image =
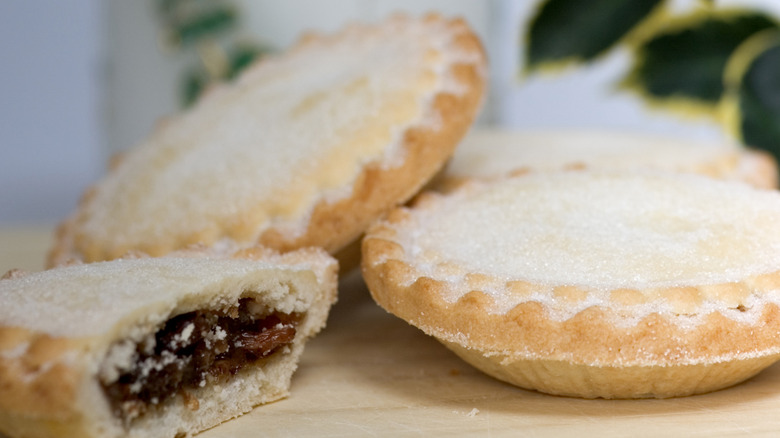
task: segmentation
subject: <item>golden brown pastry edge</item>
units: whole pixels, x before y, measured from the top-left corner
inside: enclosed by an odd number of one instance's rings
[[[359,174],[352,187],[351,196],[332,203],[322,199],[314,206],[305,232],[299,236],[289,236],[277,229],[269,228],[262,233],[256,243],[282,251],[312,246],[323,247],[333,255],[357,239],[372,222],[412,197],[442,167],[473,122],[481,105],[486,86],[486,55],[479,39],[462,19],[446,20],[436,14],[429,14],[423,19],[434,22],[445,20],[450,27],[457,30],[454,43],[457,48],[475,56],[475,60],[453,64],[448,74],[457,80],[465,91],[458,95],[442,92],[434,96],[431,106],[423,117],[437,120],[435,126],[423,123],[412,126],[402,134],[401,155],[405,157],[402,166],[386,167],[380,162],[369,163]],[[76,212],[59,224],[55,233],[53,245],[47,256],[47,266],[51,267],[77,260],[91,262],[116,258],[131,250],[140,250],[159,256],[186,246],[199,243],[197,232],[179,248],[125,248],[109,250],[104,248],[102,257],[91,257],[79,249],[79,215],[90,201],[92,189],[87,189],[83,195]],[[241,218],[236,218],[229,226],[240,227],[248,226]],[[222,233],[223,237],[239,234],[227,228]],[[306,44],[317,35],[301,39],[300,44]]]
[[[774,303],[763,304],[762,308],[749,310],[757,313],[754,323],[743,323],[716,311],[703,315],[692,315],[701,319],[691,327],[690,315],[662,314],[651,312],[637,319],[636,324],[625,324],[623,309],[592,306],[565,320],[552,319],[544,305],[536,301],[525,301],[503,314],[491,312],[493,298],[476,288],[455,302],[445,302],[447,283],[420,274],[405,257],[403,248],[396,242],[394,224],[404,221],[408,214],[406,209],[398,208],[387,219],[372,226],[363,240],[361,271],[374,300],[386,310],[448,345],[475,364],[486,368],[521,363],[537,366],[550,362],[574,375],[585,371],[612,374],[630,368],[649,377],[658,376],[659,370],[670,375],[691,369],[689,379],[706,369],[732,369],[732,376],[708,383],[694,391],[681,387],[677,390],[666,389],[655,393],[644,391],[629,393],[619,388],[604,388],[604,395],[577,392],[566,394],[584,397],[632,398],[637,397],[667,397],[712,390],[746,379],[780,358],[780,344],[776,335],[780,330],[780,306]],[[748,287],[757,294],[780,288],[780,271],[746,278],[744,282],[702,286],[719,288],[727,297],[731,290]],[[519,385],[558,394],[542,379],[532,384]],[[670,288],[667,295],[672,298],[689,293],[691,288]],[[513,372],[502,378],[511,382]]]

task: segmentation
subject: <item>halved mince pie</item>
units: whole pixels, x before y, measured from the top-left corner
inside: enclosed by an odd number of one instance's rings
[[[63,267],[37,273],[10,276],[0,281],[0,431],[15,437],[116,437],[187,436],[249,411],[256,405],[284,398],[306,341],[322,328],[336,296],[336,262],[322,250],[305,249],[283,255],[269,254],[264,250],[248,249],[233,258],[180,254],[159,258],[138,258]]]
[[[448,194],[426,194],[412,208],[400,208],[368,231],[363,243],[362,273],[374,298],[384,308],[433,336],[476,367],[497,378],[519,386],[554,394],[593,398],[660,398],[708,392],[744,381],[780,358],[780,193],[694,175],[649,172],[566,171],[527,174],[490,182],[471,182]]]
[[[250,67],[232,83],[214,89],[190,109],[165,121],[141,143],[126,152],[116,166],[86,194],[73,215],[63,222],[50,255],[51,266],[75,259],[89,262],[112,259],[135,249],[157,257],[193,244],[251,246],[257,243],[283,251],[310,246],[323,247],[333,255],[362,234],[370,223],[413,196],[443,166],[477,114],[485,88],[486,62],[481,43],[465,21],[432,15],[419,18],[397,15],[375,25],[353,24],[331,35],[310,34],[284,53],[264,58]]]
[[[707,175],[718,179],[742,181],[761,188],[776,188],[778,184],[778,169],[774,158],[766,152],[744,147],[734,142],[683,139],[653,134],[641,134],[628,132],[573,129],[553,131],[527,130],[477,130],[469,133],[459,145],[447,168],[438,179],[437,189],[445,190],[457,185],[459,181],[475,178],[496,178],[522,171],[553,171],[571,168],[639,170],[644,169],[654,169]]]

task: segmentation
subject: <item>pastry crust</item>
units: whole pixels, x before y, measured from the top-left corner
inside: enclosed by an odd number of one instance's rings
[[[743,181],[760,188],[778,188],[778,169],[774,158],[766,152],[727,142],[685,140],[663,136],[616,131],[575,130],[544,131],[476,130],[469,133],[461,143],[444,171],[430,187],[440,191],[447,191],[472,178],[489,179],[529,171],[555,171],[574,168],[635,170],[652,169],[707,175],[718,179]]]
[[[143,143],[127,153],[108,175],[85,194],[76,212],[61,224],[48,261],[53,266],[71,259],[94,261],[117,258],[131,249],[157,256],[194,244],[216,245],[227,242],[248,247],[257,243],[283,251],[310,246],[324,247],[331,255],[359,237],[368,224],[415,194],[443,165],[469,127],[481,103],[485,85],[485,56],[479,40],[463,20],[446,20],[434,14],[418,19],[397,15],[376,26],[351,25],[335,35],[313,35],[303,39],[288,52],[253,65],[233,85],[221,87],[205,97],[192,110],[164,123]]]
[[[780,270],[780,249],[772,221],[780,221],[780,195],[701,177],[655,173],[635,175],[574,171],[545,174],[531,174],[489,183],[470,183],[447,195],[423,195],[412,208],[395,210],[387,219],[371,227],[363,242],[363,275],[374,299],[385,309],[440,340],[468,362],[495,377],[522,387],[555,394],[593,398],[672,397],[706,392],[732,385],[753,375],[780,358]],[[612,254],[609,239],[629,245],[638,236],[630,231],[649,224],[642,244],[634,251],[676,250],[693,251],[692,264],[674,254],[658,253],[655,261],[647,262],[640,254],[634,271],[626,260],[624,273],[608,264],[634,255]],[[515,246],[521,240],[506,234],[510,228],[540,230],[539,242],[561,239],[549,244],[571,249],[570,260],[559,259],[558,266],[548,260],[559,256],[542,248]],[[694,204],[694,212],[664,213],[650,206],[664,186],[681,192],[679,205]],[[472,253],[452,245],[435,246],[448,238],[467,240]],[[617,194],[597,190],[587,194],[598,179],[605,179]],[[568,225],[545,225],[556,220],[548,211],[557,211],[556,215],[573,214]],[[524,197],[526,192],[501,189],[513,186],[541,189],[539,197]],[[580,247],[573,240],[586,240],[594,235],[604,248]],[[590,219],[557,209],[555,205],[595,214]],[[686,241],[682,235],[702,232],[706,239]],[[704,213],[719,217],[710,222],[693,220]],[[476,206],[495,205],[480,214],[470,211]],[[590,220],[603,225],[601,231],[583,225]],[[734,224],[720,217],[735,218],[742,214],[746,218]],[[470,227],[475,231],[465,238],[459,231]],[[516,224],[510,218],[523,208],[534,213],[518,213]],[[722,261],[707,261],[697,250]],[[626,199],[626,193],[639,193],[638,199]],[[573,193],[569,199],[563,192],[569,185]],[[643,188],[635,192],[620,187],[633,186]],[[441,232],[457,220],[464,223]],[[730,269],[721,268],[720,262],[734,264]],[[541,224],[526,220],[536,214]],[[731,241],[720,233],[737,234]],[[692,247],[718,241],[708,248]],[[701,205],[714,200],[724,204]],[[538,201],[548,195],[550,202]]]
[[[71,266],[0,280],[0,431],[14,437],[112,437],[189,436],[246,412],[254,407],[286,396],[291,378],[306,341],[324,327],[329,310],[336,298],[336,262],[320,249],[304,249],[281,255],[264,248],[247,248],[230,257],[203,250],[192,249],[161,258],[138,257],[109,262]],[[123,421],[113,412],[99,376],[121,361],[112,348],[123,339],[136,342],[159,328],[160,324],[175,316],[202,309],[229,309],[240,299],[249,299],[271,312],[302,314],[291,345],[247,367],[219,385],[207,385],[187,391],[188,396],[176,395],[139,417]]]

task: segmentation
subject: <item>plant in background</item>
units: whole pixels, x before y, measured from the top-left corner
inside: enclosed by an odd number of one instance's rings
[[[701,115],[714,118],[730,133],[747,145],[764,149],[780,158],[780,26],[775,18],[759,11],[718,7],[715,1],[702,1],[690,11],[674,14],[669,6],[670,0],[593,0],[585,8],[579,0],[543,0],[529,26],[525,50],[526,73],[559,70],[595,61],[619,46],[626,46],[632,55],[631,66],[618,85],[623,90],[635,93],[651,107],[673,111],[687,115]]]
[[[181,101],[183,106],[190,106],[210,84],[231,79],[255,59],[269,51],[266,47],[260,46],[248,38],[238,38],[235,33],[239,27],[240,12],[234,4],[225,0],[157,0],[156,11],[162,28],[161,35],[162,46],[167,50],[185,52],[195,51],[198,61],[186,72],[182,82]]]

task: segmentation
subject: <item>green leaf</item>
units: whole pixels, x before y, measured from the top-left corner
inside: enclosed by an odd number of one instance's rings
[[[710,14],[699,14],[683,18],[684,26],[670,26],[675,30],[669,30],[654,36],[639,47],[631,70],[623,83],[624,87],[637,91],[645,97],[658,103],[669,102],[692,101],[712,108],[723,96],[724,88],[723,79],[726,65],[731,55],[739,45],[751,36],[763,30],[777,26],[776,22],[769,17],[760,13],[726,11],[716,15]]]
[[[585,4],[580,0],[547,0],[541,6],[537,14],[530,23],[526,51],[526,68],[530,71],[546,65],[577,61],[589,61],[604,53],[619,42],[663,0],[590,0]]]
[[[780,157],[780,37],[777,43],[758,55],[748,66],[739,84],[738,96],[739,114],[740,118],[738,126],[743,142],[748,145],[761,148],[772,152],[776,157]]]
[[[189,107],[195,103],[206,88],[209,82],[208,75],[202,69],[198,68],[185,73],[182,83],[181,94],[181,101],[182,107]]]
[[[227,81],[232,80],[255,60],[270,51],[269,49],[248,43],[241,43],[232,48],[228,54],[228,66],[224,76],[218,77],[213,77],[202,64],[192,68],[184,74],[182,82],[181,95],[181,103],[183,107],[188,107],[195,103],[203,92],[213,83],[220,81]]]
[[[205,37],[212,37],[213,34],[221,32],[236,25],[238,18],[236,11],[232,7],[225,6],[214,8],[181,20],[174,25],[174,34],[181,45],[186,45],[191,44]]]
[[[232,49],[229,54],[229,68],[226,76],[230,79],[235,78],[238,74],[260,56],[264,54],[266,50],[257,46],[248,44],[241,44]]]

